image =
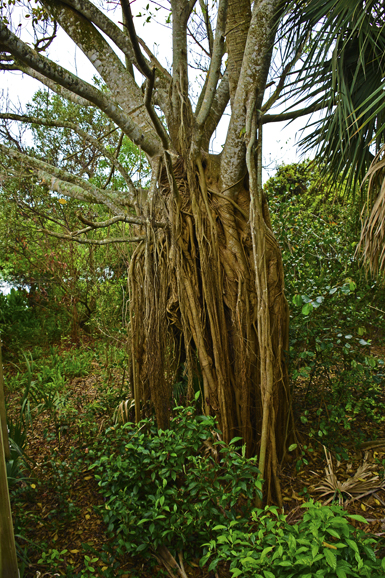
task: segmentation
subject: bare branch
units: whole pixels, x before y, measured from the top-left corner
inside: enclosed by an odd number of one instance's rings
[[[142,225],[146,225],[147,221],[143,218],[124,215],[118,215],[111,218],[106,221],[100,222],[94,222],[87,219],[78,211],[77,215],[80,221],[89,226],[88,227],[79,231],[71,233],[74,235],[78,235],[89,231],[95,229],[108,227],[113,224],[117,222],[123,222],[133,224]],[[161,222],[153,222],[151,224],[153,228],[166,228],[168,224]]]
[[[136,108],[142,101],[142,94],[133,77],[104,38],[92,23],[68,6],[64,4],[59,0],[41,0],[45,6],[65,31],[79,47],[104,80],[115,100],[126,112],[134,107],[134,112],[129,114],[139,127],[145,132],[153,130],[152,124],[146,113]]]
[[[144,236],[135,237],[127,238],[109,238],[101,240],[81,239],[72,235],[68,235],[57,233],[43,228],[38,230],[38,231],[60,239],[72,241],[80,244],[101,245],[105,245],[113,243],[135,243],[140,242],[145,240],[147,238]]]
[[[136,189],[128,173],[122,164],[118,161],[116,153],[112,154],[104,147],[102,146],[100,141],[111,133],[111,130],[107,135],[103,135],[97,139],[85,131],[81,129],[79,125],[68,121],[61,121],[29,116],[27,115],[19,115],[11,113],[0,113],[0,119],[7,119],[50,127],[67,128],[71,129],[78,133],[82,138],[90,143],[101,152],[104,156],[110,160],[114,167],[118,169],[126,183],[127,184],[132,197],[132,202],[133,204],[136,194]],[[74,156],[82,151],[77,151],[70,156]]]
[[[60,169],[41,160],[19,152],[12,148],[7,147],[0,143],[0,151],[6,156],[18,161],[23,166],[27,165],[32,169],[34,173],[38,174],[51,189],[79,200],[86,200],[99,203],[108,206],[115,215],[121,214],[121,211],[107,192],[100,189],[88,182],[62,169]]]
[[[214,37],[210,21],[208,5],[206,4],[204,0],[199,0],[200,7],[204,18],[209,46],[209,56],[212,54],[214,42]]]
[[[217,127],[219,122],[223,115],[230,99],[229,82],[228,74],[225,73],[222,80],[218,86],[209,117],[207,119],[204,127],[204,131],[201,144],[203,150],[208,150],[211,137]]]
[[[273,115],[263,115],[261,119],[262,125],[270,122],[278,122],[287,121],[293,120],[302,116],[305,116],[320,110],[323,110],[329,106],[326,104],[320,103],[315,105],[311,105],[305,108],[295,111],[284,113],[277,114]]]
[[[113,156],[114,157],[114,161],[110,170],[110,172],[105,183],[104,184],[102,188],[106,190],[111,181],[114,174],[116,164],[115,163],[116,159],[117,160],[120,153],[121,147],[123,142],[124,134],[125,133],[121,132],[118,143],[117,147]]]
[[[127,0],[121,0],[121,4],[129,34],[129,35],[140,71],[148,78],[150,78],[152,73],[150,67],[148,63],[141,52],[133,21],[130,5],[130,2]]]
[[[138,42],[143,49],[146,53],[152,65],[156,67],[161,76],[160,79],[163,75],[167,81],[171,81],[172,77],[168,71],[164,68],[158,60],[152,53],[144,41],[138,36],[137,37]],[[157,77],[159,80],[159,75]]]
[[[209,115],[214,98],[217,85],[219,79],[220,71],[224,48],[224,37],[226,24],[227,6],[227,0],[220,0],[218,10],[217,24],[213,49],[213,53],[210,65],[204,99],[200,110],[197,117],[197,124],[199,128],[204,124]]]
[[[133,64],[136,64],[136,60],[133,48],[130,39],[122,30],[91,2],[88,0],[63,0],[63,2],[76,10],[89,21],[93,23],[105,34],[110,38]]]
[[[40,82],[48,88],[60,96],[72,102],[77,105],[84,107],[93,107],[96,105],[94,103],[65,88],[56,82],[46,77],[32,68],[22,63],[18,63],[18,67],[14,70],[18,70],[27,75],[34,78]]]
[[[298,48],[293,58],[284,68],[281,75],[277,86],[275,90],[266,103],[262,107],[261,111],[264,113],[269,110],[278,99],[285,85],[286,79],[292,69],[300,58],[303,52],[304,46],[303,42]]]
[[[147,84],[145,98],[145,102],[146,108],[160,138],[162,142],[164,148],[166,151],[169,147],[169,141],[168,136],[164,128],[154,110],[151,104],[151,98],[155,80],[156,69],[153,68]]]

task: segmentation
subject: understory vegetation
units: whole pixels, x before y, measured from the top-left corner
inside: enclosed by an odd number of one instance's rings
[[[249,458],[239,436],[224,444],[216,418],[203,415],[202,383],[197,371],[190,399],[185,365],[181,363],[173,389],[170,426],[166,431],[158,428],[150,402],[142,408],[145,418],[135,425],[135,406],[130,382],[126,328],[128,299],[120,265],[99,280],[97,301],[85,324],[53,305],[61,293],[53,275],[48,279],[41,275],[31,295],[28,270],[20,277],[8,261],[9,279],[15,286],[8,295],[0,295],[0,320],[11,453],[7,468],[21,576],[112,577],[172,576],[191,577],[315,578],[378,577],[384,574],[385,462],[385,401],[384,372],[385,302],[382,281],[365,273],[356,257],[359,235],[359,199],[324,186],[315,166],[307,162],[281,167],[265,186],[272,217],[272,225],[281,246],[286,274],[286,292],[290,307],[290,344],[287,353],[296,437],[279,465],[284,509],[262,502],[262,483],[257,458]],[[79,295],[88,275],[86,249],[77,253],[79,289],[74,283],[73,292]],[[111,263],[121,263],[111,249]]]

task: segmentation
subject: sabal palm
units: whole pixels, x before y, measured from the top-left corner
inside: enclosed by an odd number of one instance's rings
[[[311,99],[316,108],[325,107],[326,112],[320,120],[314,121],[301,143],[304,150],[316,149],[327,171],[336,178],[343,178],[350,185],[363,182],[369,176],[369,193],[361,241],[364,258],[375,273],[385,270],[385,185],[384,181],[385,105],[385,6],[381,0],[304,0],[290,4],[283,30],[287,37],[287,53],[302,43],[306,43],[307,49],[297,76],[290,86],[289,94],[299,102]]]

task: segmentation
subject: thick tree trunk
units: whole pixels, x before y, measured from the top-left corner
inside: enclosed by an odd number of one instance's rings
[[[173,215],[172,220],[179,223],[174,236],[163,232],[147,232],[149,241],[137,248],[132,260],[129,277],[131,296],[131,343],[137,420],[146,401],[151,400],[154,406],[159,427],[163,429],[168,426],[172,397],[172,386],[182,350],[188,367],[190,399],[193,393],[192,379],[198,363],[203,382],[203,403],[205,414],[216,415],[226,443],[236,436],[242,436],[248,456],[264,453],[262,468],[266,479],[275,482],[279,462],[283,456],[290,425],[290,399],[284,355],[288,347],[288,309],[284,293],[283,271],[280,250],[271,230],[266,201],[262,200],[261,210],[253,221],[249,220],[250,200],[249,179],[245,176],[230,200],[217,186],[221,182],[218,159],[207,155],[185,162],[179,159],[173,168],[180,196],[180,209],[175,202],[164,170],[161,177],[162,198],[166,200],[168,216]],[[155,209],[157,219],[161,219],[160,206]],[[274,495],[279,499],[278,484]],[[274,485],[269,484],[269,493]]]

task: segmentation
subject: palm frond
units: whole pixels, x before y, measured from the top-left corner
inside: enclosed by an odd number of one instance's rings
[[[384,144],[374,159],[365,177],[368,182],[368,197],[362,213],[363,226],[362,226],[360,242],[357,248],[357,252],[361,252],[361,256],[363,261],[374,275],[385,271],[385,146]]]
[[[339,504],[343,505],[345,496],[349,496],[350,499],[357,499],[372,494],[385,487],[385,479],[381,480],[377,474],[372,471],[372,464],[370,464],[365,457],[363,463],[353,476],[342,482],[339,481],[335,473],[331,454],[324,446],[325,455],[326,459],[325,476],[320,485],[315,488],[316,491],[321,492],[321,497],[331,496],[326,500],[325,505],[331,502],[334,498],[338,496]]]
[[[357,183],[364,177],[373,159],[373,140],[377,141],[377,147],[384,142],[385,108],[384,92],[385,88],[385,7],[381,0],[330,0],[324,3],[317,0],[301,0],[289,4],[283,24],[282,32],[286,39],[286,58],[309,37],[301,68],[284,97],[295,99],[308,97],[312,103],[325,106],[325,113],[321,119],[313,122],[300,144],[305,152],[316,149],[317,154],[321,155],[327,171],[333,175]]]

